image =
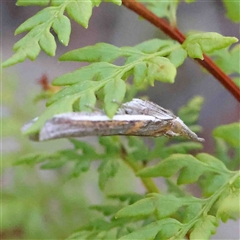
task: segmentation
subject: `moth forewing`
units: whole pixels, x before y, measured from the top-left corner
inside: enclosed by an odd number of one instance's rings
[[[134,98],[132,101],[125,103],[119,108],[118,113],[122,114],[135,115],[139,114],[140,115],[148,115],[157,117],[162,119],[169,120],[176,118],[176,117],[171,111],[167,110],[152,102]]]
[[[54,117],[46,122],[39,133],[39,141],[43,141],[52,139],[63,138],[79,137],[90,136],[109,136],[113,135],[150,136],[163,136],[169,126],[169,122],[164,120],[160,120],[152,116],[142,115],[115,115],[112,120],[105,115],[97,115],[99,116],[91,115],[83,116],[82,114],[76,113],[67,113],[54,116]]]

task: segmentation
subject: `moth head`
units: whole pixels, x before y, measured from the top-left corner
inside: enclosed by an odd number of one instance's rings
[[[203,142],[206,141],[202,138],[199,138],[196,134],[189,129],[180,118],[177,118],[173,120],[172,123],[171,127],[171,131],[179,135],[187,137],[187,138],[192,140],[195,141],[199,142]]]
[[[183,124],[182,126],[183,122],[178,118],[176,119],[174,119],[171,124],[171,131],[177,134],[181,135],[183,128]]]

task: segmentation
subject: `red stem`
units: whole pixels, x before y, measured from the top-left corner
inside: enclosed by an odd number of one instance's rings
[[[180,32],[179,29],[172,27],[169,23],[155,15],[142,4],[137,2],[134,0],[122,0],[123,5],[127,8],[133,11],[142,17],[150,22],[158,28],[162,30],[168,36],[182,44],[186,38],[183,33]],[[197,62],[202,66],[218,80],[240,103],[240,90],[229,77],[212,61],[209,57],[204,54],[204,60],[196,59]]]

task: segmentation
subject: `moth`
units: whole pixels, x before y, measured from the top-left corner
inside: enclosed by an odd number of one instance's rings
[[[181,119],[173,114],[171,111],[167,110],[152,102],[135,98],[131,101],[123,104],[120,106],[115,116],[111,119],[102,111],[95,111],[90,113],[86,112],[73,112],[58,114],[46,121],[40,132],[29,136],[31,140],[40,141],[62,138],[66,138],[90,136],[107,136],[114,135],[137,136],[159,137],[164,136],[172,137],[177,136],[183,136],[191,140],[203,143],[204,139],[199,137],[187,127]],[[26,130],[38,119],[36,118],[22,127],[22,131]]]

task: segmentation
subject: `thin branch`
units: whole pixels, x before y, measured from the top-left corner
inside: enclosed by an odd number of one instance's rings
[[[150,22],[158,28],[162,30],[168,36],[182,44],[186,38],[177,28],[171,26],[169,23],[155,15],[142,4],[137,2],[134,0],[122,0],[123,5],[127,8],[133,11],[142,17]],[[197,62],[203,67],[221,83],[240,103],[240,90],[231,79],[207,56],[204,53],[204,60],[202,60],[196,59]]]

